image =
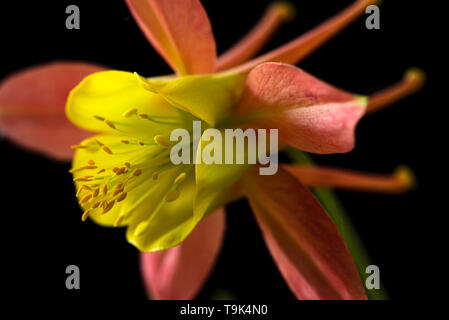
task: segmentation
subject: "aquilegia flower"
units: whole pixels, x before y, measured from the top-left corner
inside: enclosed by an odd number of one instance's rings
[[[413,183],[407,170],[399,170],[396,174],[384,177],[312,166],[281,165],[276,175],[260,176],[257,165],[241,164],[174,164],[170,157],[174,143],[168,138],[175,128],[192,132],[192,121],[201,121],[203,129],[249,128],[278,129],[280,142],[307,152],[323,154],[348,152],[354,146],[354,127],[366,111],[375,110],[416,89],[423,80],[419,72],[411,70],[401,83],[376,95],[367,103],[367,98],[337,89],[292,66],[362,13],[365,7],[375,1],[359,0],[342,12],[317,28],[275,50],[249,61],[281,21],[289,17],[291,10],[287,4],[275,4],[256,28],[233,48],[217,59],[214,39],[208,17],[198,0],[126,0],[131,12],[148,39],[177,74],[173,76],[146,78],[126,71],[102,71],[86,76],[68,96],[66,111],[68,118],[80,128],[99,133],[73,146],[76,150],[72,169],[79,202],[84,211],[82,219],[90,218],[102,226],[127,227],[126,238],[142,252],[142,268],[148,289],[155,298],[192,298],[201,286],[215,260],[224,232],[224,205],[243,196],[248,199],[269,249],[286,282],[297,297],[303,299],[366,299],[365,293],[350,252],[334,224],[307,187],[326,186],[393,192],[405,190]],[[201,156],[209,141],[203,137],[185,142],[192,150],[191,159]]]

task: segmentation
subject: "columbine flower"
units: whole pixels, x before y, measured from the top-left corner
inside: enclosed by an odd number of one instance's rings
[[[143,1],[127,0],[130,9],[146,36],[175,72],[176,76],[145,78],[132,73],[120,71],[103,71],[88,76],[70,93],[66,110],[68,118],[81,128],[100,133],[74,146],[76,152],[72,168],[79,201],[84,210],[82,219],[91,218],[101,225],[118,227],[127,226],[127,240],[144,252],[162,251],[142,254],[142,267],[148,289],[155,298],[189,298],[195,295],[213,264],[223,237],[225,204],[243,196],[249,200],[270,251],[287,283],[296,296],[303,299],[362,299],[366,297],[349,250],[332,221],[306,187],[323,186],[395,192],[411,187],[412,181],[408,170],[399,170],[395,175],[382,177],[313,166],[281,166],[277,174],[272,176],[259,176],[257,167],[245,164],[240,165],[174,164],[170,161],[171,143],[169,136],[174,129],[192,130],[192,120],[202,121],[203,129],[213,127],[222,130],[228,127],[278,128],[281,142],[304,151],[323,154],[350,151],[354,143],[354,127],[366,111],[375,110],[416,89],[422,81],[420,73],[410,71],[401,83],[374,96],[367,106],[367,99],[332,87],[290,64],[295,64],[363,12],[365,7],[375,1],[359,0],[342,12],[317,28],[277,49],[247,62],[279,24],[290,15],[289,6],[273,5],[265,17],[240,43],[217,59],[213,34],[206,14],[199,1],[151,0]],[[199,150],[192,158],[203,152],[208,143],[192,139],[186,143]]]

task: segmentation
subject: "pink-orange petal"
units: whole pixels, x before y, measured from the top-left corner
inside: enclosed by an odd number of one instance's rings
[[[244,36],[241,40],[228,50],[219,56],[217,62],[216,71],[220,71],[228,69],[238,65],[255,55],[270,38],[281,25],[295,14],[295,10],[293,6],[286,2],[275,2],[267,9],[264,15],[248,34]]]
[[[265,63],[252,70],[248,76],[245,88],[240,102],[235,111],[239,115],[246,119],[247,125],[253,127],[279,130],[279,139],[292,146],[308,152],[324,154],[331,153],[341,153],[350,151],[354,145],[354,131],[357,123],[364,113],[366,99],[351,94],[335,88],[317,79],[298,68],[290,65],[275,63]]]
[[[0,132],[20,146],[30,150],[38,152],[59,160],[71,160],[74,151],[70,147],[85,139],[92,134],[76,127],[68,121],[65,115],[65,102],[69,93],[85,76],[105,69],[100,66],[82,62],[51,62],[21,70],[5,78],[0,84]]]
[[[354,3],[333,17],[306,33],[278,48],[243,64],[235,68],[237,72],[248,72],[258,64],[271,61],[272,62],[282,62],[291,64],[295,64],[304,58],[353,21],[358,17],[364,13],[366,7],[372,4],[376,4],[380,0],[356,0]]]
[[[219,252],[224,235],[225,229],[225,216],[224,209],[222,208],[212,213],[201,221],[184,242],[177,246],[168,250],[157,252],[145,253],[141,252],[141,269],[144,281],[149,297],[162,300],[181,300],[194,298],[201,288],[206,280],[214,264]]]
[[[211,26],[207,15],[199,0],[125,0],[133,16],[141,29],[147,38],[158,52],[175,71],[180,75],[191,74],[200,74],[209,73],[214,70],[216,61],[216,48]]]
[[[268,176],[259,176],[257,168],[253,168],[244,179],[245,191],[262,232],[267,245],[283,277],[294,294],[300,299],[352,299],[357,300],[367,298],[363,288],[352,257],[344,241],[332,221],[307,188],[288,172],[281,168],[276,175]]]
[[[406,167],[398,167],[396,171],[392,174],[382,174],[364,173],[351,170],[336,168],[307,165],[283,165],[283,168],[299,179],[305,185],[311,187],[328,187],[342,189],[363,191],[387,193],[400,193],[409,190],[414,184],[414,177],[410,169]]]

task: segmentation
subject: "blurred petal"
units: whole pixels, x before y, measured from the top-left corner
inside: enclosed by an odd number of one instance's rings
[[[331,220],[307,188],[300,183],[297,179],[281,167],[276,175],[268,176],[260,176],[256,167],[249,171],[244,181],[244,190],[248,198],[269,249],[280,271],[293,293],[300,299],[367,299],[352,257],[344,241]]]
[[[228,116],[232,107],[237,103],[244,86],[246,76],[241,74],[231,73],[220,73],[222,74],[204,75],[196,75],[180,77],[175,79],[146,78],[140,77],[142,87],[149,91],[157,94],[164,98],[175,107],[188,112],[205,121],[213,127],[218,121],[222,120]]]
[[[275,62],[280,62],[292,64],[296,64],[316,49],[365,12],[365,8],[370,5],[378,3],[380,0],[357,0],[350,6],[335,16],[306,33],[278,48],[243,64],[235,68],[235,71],[242,72],[249,72],[253,68],[259,64],[270,61]]]
[[[317,79],[298,68],[290,65],[275,63],[265,63],[252,70],[247,79],[246,85],[236,112],[243,115],[250,126],[269,129],[279,129],[279,137],[281,141],[305,151],[322,154],[331,153],[341,153],[350,151],[354,145],[354,131],[357,123],[364,113],[365,101],[363,97],[353,95],[335,88]]]
[[[295,64],[297,63],[324,43],[365,12],[365,8],[370,5],[378,3],[380,0],[358,0],[344,10],[315,28],[293,40],[282,46],[250,61],[240,66],[236,67],[236,71],[243,72],[248,72],[253,68],[259,64],[270,61],[275,62],[281,62],[291,64]]]
[[[416,68],[412,68],[407,71],[401,81],[385,89],[370,96],[366,111],[369,113],[378,111],[384,108],[421,89],[425,82],[425,76],[424,72]]]
[[[79,129],[70,123],[65,116],[64,107],[68,94],[86,75],[105,69],[101,66],[80,62],[53,62],[21,70],[9,76],[0,83],[0,132],[21,146],[31,150],[39,152],[60,160],[70,160],[74,154],[69,146],[77,143],[92,134]]]
[[[216,50],[214,38],[208,17],[199,0],[126,0],[129,8],[134,18],[145,35],[155,48],[163,57],[170,66],[180,75],[209,73],[214,70],[216,57]]]
[[[286,21],[292,18],[295,14],[295,9],[292,4],[285,2],[275,2],[267,9],[264,15],[258,23],[247,35],[231,48],[218,57],[216,71],[225,70],[240,64],[255,55],[272,36],[279,27]]]
[[[308,165],[282,165],[286,170],[296,177],[305,185],[309,187],[326,187],[344,189],[366,191],[388,193],[400,193],[409,190],[414,184],[414,178],[411,170],[406,167],[400,167],[391,175],[382,174],[364,173],[355,171],[336,168],[324,167]]]
[[[184,242],[178,246],[168,250],[158,252],[146,253],[141,253],[141,268],[146,288],[149,296],[155,299],[192,299],[196,296],[208,277],[214,265],[219,252],[224,235],[225,229],[225,220],[224,209],[218,209],[200,222],[194,230]]]

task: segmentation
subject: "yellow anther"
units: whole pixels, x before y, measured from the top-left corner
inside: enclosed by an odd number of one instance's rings
[[[120,175],[124,173],[126,169],[125,167],[121,167],[123,168],[119,168],[116,172],[115,171],[116,175]]]
[[[114,221],[113,225],[114,227],[118,227],[124,219],[125,217],[125,215],[121,215]]]
[[[86,185],[82,185],[79,189],[76,195],[76,197],[80,197],[79,196],[83,190],[91,190],[91,188],[90,187]]]
[[[96,164],[94,160],[88,160],[88,165],[93,166]]]
[[[115,204],[115,200],[114,200],[110,202],[107,202],[105,206],[104,205],[103,210],[102,214],[104,214],[108,212],[112,209]]]
[[[275,2],[272,6],[273,9],[277,11],[284,20],[290,20],[294,18],[296,14],[296,10],[294,6],[290,3],[286,1],[282,1],[280,2]]]
[[[112,196],[116,196],[117,195],[123,191],[123,189],[115,189],[112,194]]]
[[[168,202],[174,201],[179,197],[180,193],[178,190],[171,190],[173,191],[169,191],[166,196],[165,199]]]
[[[115,188],[116,190],[123,189],[124,184],[123,183],[119,183]]]
[[[98,171],[97,174],[97,175],[102,173],[106,171],[105,169],[102,169]]]
[[[171,144],[169,140],[166,136],[161,135],[157,135],[154,137],[154,141],[159,145],[165,148],[170,148],[171,146]]]
[[[89,215],[91,211],[89,208],[88,210],[86,210],[83,214],[81,219],[83,220],[81,221],[85,221]]]
[[[92,176],[84,176],[82,177],[75,178],[73,179],[75,182],[86,181],[90,181],[90,178],[94,177]]]
[[[422,70],[418,68],[414,67],[415,68],[411,68],[406,71],[405,76],[406,77],[412,81],[417,83],[417,85],[423,85],[426,79],[426,75],[423,70]]]
[[[87,148],[87,146],[83,145],[71,145],[70,148],[73,149],[78,149]]]
[[[110,128],[115,129],[116,129],[116,127],[112,121],[108,120],[104,120],[105,124],[107,124]]]
[[[104,195],[106,195],[108,191],[108,189],[107,185],[104,185],[102,189],[103,196]]]
[[[128,162],[125,162],[124,165],[128,168],[132,167],[130,166],[132,165]]]
[[[128,118],[134,115],[137,115],[138,110],[136,108],[132,108],[128,110],[121,115],[125,117]]]
[[[116,201],[119,202],[123,201],[127,196],[127,193],[123,192],[125,193],[123,193],[118,197]]]
[[[93,204],[92,207],[93,209],[94,207],[94,209],[99,207],[102,202],[97,202]]]
[[[92,198],[92,194],[88,194],[86,195],[80,200],[80,204],[83,204],[87,202]]]
[[[158,178],[158,172],[157,174],[156,172],[152,174],[152,178],[153,180],[157,180]]]
[[[416,184],[416,180],[414,175],[412,171],[409,167],[405,166],[400,166],[395,170],[395,174],[401,182],[403,187],[407,189],[411,188]]]
[[[115,173],[118,173],[116,172],[120,169],[117,167],[115,167],[111,170]]]
[[[76,168],[74,168],[68,171],[71,173],[73,173],[81,171],[90,169],[94,169],[98,168],[97,166],[93,165],[87,165],[82,167]]]
[[[96,188],[93,192],[92,197],[93,195],[93,198],[97,197],[100,191],[100,188]]]
[[[148,227],[149,223],[146,221],[140,223],[139,224],[136,228],[134,232],[134,235],[137,236],[142,236],[140,235],[144,234]]]
[[[144,142],[140,141],[139,140],[139,144],[142,146],[146,145],[145,144]]]
[[[182,172],[184,173],[179,174],[177,178],[174,181],[174,185],[180,184],[181,183],[185,180],[186,176],[187,176],[185,172]]]
[[[121,140],[120,142],[124,144],[129,144],[129,141],[127,140]]]
[[[95,115],[94,118],[100,121],[104,121],[105,119],[103,117]]]
[[[133,173],[133,176],[137,176],[141,175],[142,171],[142,169],[138,168],[140,169],[136,169]]]
[[[103,151],[104,151],[109,154],[112,154],[112,152],[108,147],[103,145],[102,147]]]

